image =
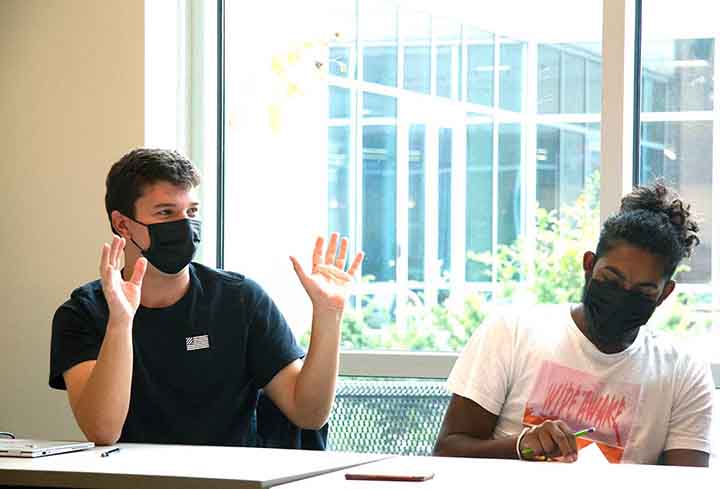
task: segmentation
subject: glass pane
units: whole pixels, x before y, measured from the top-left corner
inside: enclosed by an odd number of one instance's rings
[[[415,46],[405,48],[405,57],[404,62],[405,66],[404,77],[404,87],[405,89],[427,94],[430,94],[430,66],[431,52],[429,47]]]
[[[560,52],[556,49],[548,45],[540,45],[538,48],[538,70],[537,74],[538,84],[538,113],[560,113]]]
[[[599,114],[601,112],[602,96],[602,67],[600,62],[589,59],[586,63],[587,68],[588,98],[587,102],[588,102],[587,112]]]
[[[521,199],[522,193],[521,166],[522,162],[521,129],[521,124],[500,124],[499,131],[498,155],[499,159],[498,195],[498,244],[512,245],[520,236],[522,215]]]
[[[451,261],[451,228],[452,194],[452,130],[448,128],[440,128],[439,133],[438,162],[438,256],[440,263],[440,270],[441,276],[450,273]]]
[[[559,208],[559,199],[560,135],[560,129],[551,126],[539,125],[537,129],[537,151],[536,155],[537,161],[537,181],[536,197],[540,208],[550,210]]]
[[[438,96],[450,98],[457,98],[457,85],[459,82],[459,78],[457,75],[460,58],[460,48],[456,46],[438,46],[436,58],[437,67],[436,80],[436,90]]]
[[[473,28],[469,28],[466,38],[468,67],[467,74],[467,101],[492,107],[493,101],[494,35]]]
[[[397,209],[396,201],[397,195],[396,130],[395,126],[364,126],[363,131],[363,180],[362,184],[363,198],[362,220],[363,225],[362,248],[367,255],[362,268],[364,274],[373,276],[376,281],[394,281],[396,277],[396,225]]]
[[[344,88],[343,87],[329,86],[329,118],[349,118],[351,113],[351,100],[350,89]]]
[[[337,232],[344,236],[350,236],[350,212],[351,208],[350,195],[350,138],[351,131],[349,126],[328,127],[328,233]]]
[[[492,124],[479,124],[467,126],[466,220],[466,249],[468,253],[480,253],[492,251],[493,235],[493,218],[492,211],[493,207],[492,162]],[[483,263],[466,257],[466,280],[470,282],[487,281],[491,279],[489,268]]]
[[[344,47],[330,47],[328,58],[329,60],[329,73],[336,76],[347,77],[350,75],[350,48]]]
[[[694,39],[644,40],[642,48],[642,79],[643,85],[642,110],[649,112],[712,110],[713,105],[714,65],[714,39],[710,38]]]
[[[409,133],[409,191],[408,214],[408,280],[424,281],[425,236],[425,125],[411,125]]]
[[[404,88],[410,90],[426,94],[430,94],[431,28],[431,17],[426,14],[406,12],[402,14],[402,21],[404,37]]]
[[[709,178],[712,173],[712,159],[707,156],[713,152],[712,121],[701,122],[645,122],[641,124],[641,144],[640,183],[652,183],[657,178],[663,178],[667,184],[676,189],[683,198],[692,201],[692,213],[701,217],[700,228],[701,242],[688,265],[689,269],[678,274],[676,280],[685,283],[707,283],[711,280],[712,222],[712,189]]]
[[[540,44],[538,48],[538,112],[544,114],[565,113],[569,114],[592,113],[599,113],[601,108],[602,84],[601,44],[582,42],[574,43]]]
[[[525,77],[524,68],[524,61],[525,45],[520,43],[509,43],[506,41],[500,46],[500,64],[499,68],[500,96],[500,107],[503,109],[518,112],[522,111],[524,96],[524,81]]]
[[[376,117],[396,117],[397,111],[397,103],[396,98],[367,92],[363,92],[363,118]]]
[[[397,46],[380,46],[378,47],[365,47],[363,51],[364,53],[364,81],[369,82],[390,86],[396,86],[397,82]]]
[[[325,9],[325,16],[328,35],[331,39],[329,43],[328,58],[328,72],[333,75],[353,79],[355,78],[355,67],[351,60],[351,55],[354,50],[354,44],[357,38],[356,25],[357,13],[355,7],[355,0],[334,0],[326,2]]]
[[[362,46],[363,58],[363,77],[364,81],[390,86],[397,86],[397,54],[398,50],[397,43],[397,8],[392,2],[373,0],[367,0],[359,2],[360,12],[359,24],[360,28],[360,35],[359,39]]]
[[[461,25],[459,22],[443,18],[437,18],[433,20],[433,30],[436,43],[438,44],[436,50],[436,88],[438,96],[457,99],[460,92],[461,68],[461,40],[462,36]]]
[[[584,57],[570,52],[562,53],[561,61],[562,79],[561,93],[562,95],[562,113],[585,113],[585,94],[586,90],[585,67]]]
[[[574,207],[583,192],[588,190],[596,194],[600,188],[593,188],[600,183],[595,181],[599,175],[600,161],[600,143],[599,124],[573,124],[568,126],[539,125],[537,131],[537,185],[536,194],[539,207],[548,211],[562,211],[564,207]],[[595,205],[598,196],[594,195],[589,203]]]

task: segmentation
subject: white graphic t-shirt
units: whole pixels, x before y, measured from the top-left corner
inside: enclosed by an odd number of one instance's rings
[[[622,352],[611,354],[600,352],[578,329],[571,317],[569,305],[540,305],[521,313],[506,313],[489,320],[479,327],[458,359],[448,379],[448,387],[451,392],[471,400],[498,416],[494,439],[517,435],[524,426],[536,425],[550,419],[562,419],[575,431],[593,426],[597,431],[578,441],[579,450],[594,441],[611,463],[656,463],[664,451],[675,449],[692,449],[710,453],[710,433],[714,386],[709,365],[682,352],[667,339],[643,327],[633,344]]]

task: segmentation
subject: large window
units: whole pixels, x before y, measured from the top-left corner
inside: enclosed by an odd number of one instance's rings
[[[710,349],[716,357],[720,357],[720,341],[706,341],[713,333],[712,327],[713,311],[719,310],[720,294],[712,287],[720,278],[720,256],[715,249],[715,237],[719,231],[717,223],[713,221],[713,211],[717,204],[718,154],[716,147],[720,107],[714,95],[716,64],[715,55],[718,36],[716,25],[711,19],[720,14],[720,6],[709,0],[677,3],[658,0],[643,0],[642,69],[640,106],[641,114],[639,133],[641,144],[635,179],[641,184],[661,177],[691,201],[693,213],[700,216],[700,244],[693,257],[678,274],[679,292],[670,298],[670,307],[666,307],[663,315],[654,318],[656,325],[682,336],[695,335],[700,345]]]
[[[644,0],[641,95],[603,103],[603,85],[617,90],[617,74],[633,77],[624,50],[602,40],[603,29],[627,23],[622,6],[636,5],[634,0],[507,0],[476,4],[463,1],[315,0],[312,7],[323,15],[308,16],[305,2],[283,2],[284,15],[278,16],[277,5],[225,3],[225,266],[258,280],[274,297],[303,341],[308,341],[309,305],[287,261],[288,251],[307,261],[315,235],[337,231],[351,239],[351,252],[364,249],[363,279],[353,291],[343,325],[342,346],[347,358],[373,350],[395,360],[410,352],[453,357],[496,304],[562,303],[579,300],[583,281],[581,253],[595,247],[602,210],[617,208],[619,194],[608,189],[606,178],[633,173],[636,184],[662,177],[691,200],[703,219],[702,244],[694,258],[678,275],[679,291],[654,317],[653,327],[703,339],[716,338],[711,319],[720,304],[720,294],[711,289],[720,276],[720,254],[713,244],[720,227],[712,224],[718,161],[715,142],[720,112],[714,91],[716,29],[708,12],[719,8],[710,0],[692,0],[682,8],[668,1]],[[641,112],[637,165],[607,153],[627,142],[606,137],[609,121],[637,102]]]
[[[328,231],[347,232],[368,255],[363,267],[364,282],[358,289],[347,321],[343,344],[347,349],[457,351],[488,312],[491,303],[512,301],[524,293],[524,301],[556,302],[579,296],[579,289],[549,293],[535,267],[563,247],[553,247],[555,239],[585,239],[589,245],[598,221],[596,210],[600,165],[600,104],[602,80],[600,42],[593,34],[558,40],[556,31],[508,34],[514,15],[511,9],[489,21],[479,16],[443,16],[441,4],[422,12],[411,5],[383,0],[345,4],[357,27],[356,36],[344,36],[329,45],[328,100]],[[565,235],[564,225],[576,226],[575,216],[585,214],[584,229]],[[580,258],[560,274],[579,275]],[[575,287],[578,281],[572,279],[565,288]],[[343,62],[344,71],[334,67]]]

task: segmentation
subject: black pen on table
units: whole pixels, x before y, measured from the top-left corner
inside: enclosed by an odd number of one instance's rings
[[[111,454],[120,451],[120,447],[117,447],[110,450],[101,453],[101,457],[107,457]]]

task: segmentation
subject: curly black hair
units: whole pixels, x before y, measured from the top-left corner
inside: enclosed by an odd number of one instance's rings
[[[603,256],[615,246],[622,242],[637,246],[665,259],[664,273],[665,277],[670,278],[683,258],[689,258],[700,241],[698,236],[699,226],[690,213],[690,204],[683,202],[675,191],[665,185],[661,179],[646,186],[639,186],[622,198],[620,210],[605,221],[602,228],[596,252],[597,257]]]
[[[145,186],[164,181],[188,189],[193,188],[200,184],[200,174],[190,160],[176,151],[157,149],[140,148],[131,151],[126,154],[111,167],[106,179],[105,207],[112,226],[111,213],[116,210],[129,217],[135,218],[135,203],[142,194]]]

